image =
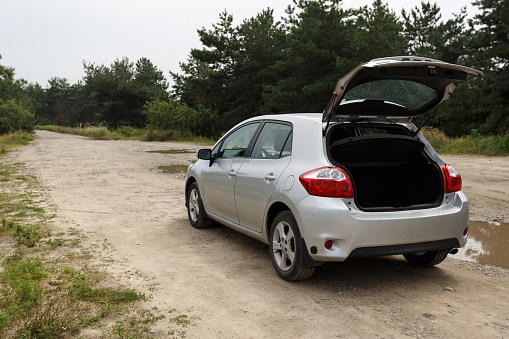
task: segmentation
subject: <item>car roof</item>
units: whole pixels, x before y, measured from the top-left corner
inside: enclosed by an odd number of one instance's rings
[[[263,120],[275,120],[292,122],[293,121],[306,120],[321,121],[323,113],[284,113],[286,114],[281,114],[263,115],[254,117],[247,120],[241,123],[252,121]]]

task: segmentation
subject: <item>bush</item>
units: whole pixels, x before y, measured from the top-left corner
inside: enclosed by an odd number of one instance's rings
[[[0,101],[0,134],[4,134],[10,132],[21,130],[33,131],[34,123],[34,115],[27,110],[23,105],[15,100],[10,99],[4,102]]]
[[[501,146],[503,150],[506,154],[509,154],[509,133],[502,137]]]
[[[499,135],[487,136],[482,135],[478,130],[472,129],[469,135],[464,136],[457,138],[448,138],[445,133],[433,128],[424,127],[421,132],[426,138],[437,152],[441,153],[464,154],[477,154],[491,156],[504,156],[509,154],[509,134],[502,136]]]
[[[166,141],[175,139],[175,131],[173,130],[162,130],[151,127],[153,126],[148,126],[146,130],[146,136],[144,141]]]
[[[157,99],[147,103],[144,107],[143,114],[146,116],[151,128],[155,130],[172,131],[179,131],[182,135],[186,132],[196,135],[200,135],[210,137],[217,137],[217,132],[215,127],[218,116],[217,112],[207,109],[195,110],[180,102],[173,100],[169,102],[163,101]]]
[[[167,130],[189,128],[189,118],[192,114],[192,109],[187,106],[176,101],[166,102],[157,99],[147,103],[144,107],[143,113],[146,115],[149,122],[155,129]]]
[[[140,133],[138,131],[138,130],[131,126],[120,126],[114,131],[124,137],[128,138],[131,137],[135,136]]]

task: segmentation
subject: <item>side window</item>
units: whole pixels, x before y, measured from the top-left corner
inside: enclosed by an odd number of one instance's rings
[[[291,155],[291,133],[292,129],[290,125],[269,122],[265,124],[254,146],[251,157],[256,158],[267,158],[272,159]]]
[[[255,123],[246,125],[238,129],[226,138],[222,144],[217,155],[218,158],[235,157],[242,157],[246,155],[245,154],[251,140],[259,125],[259,123]]]
[[[285,144],[281,154],[281,157],[290,156],[292,152],[292,142],[293,132],[291,132]]]

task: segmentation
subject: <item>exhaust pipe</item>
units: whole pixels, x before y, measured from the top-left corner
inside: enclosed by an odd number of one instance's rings
[[[456,248],[452,248],[450,252],[450,254],[454,254],[453,255],[457,253],[458,251],[458,249]]]

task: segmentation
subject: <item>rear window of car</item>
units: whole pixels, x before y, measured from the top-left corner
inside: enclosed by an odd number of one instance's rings
[[[372,81],[358,85],[348,91],[344,97],[342,103],[348,103],[349,101],[364,100],[382,100],[402,106],[410,110],[416,109],[429,103],[437,98],[437,94],[435,90],[423,84],[407,80],[402,80],[387,79],[383,80]]]

